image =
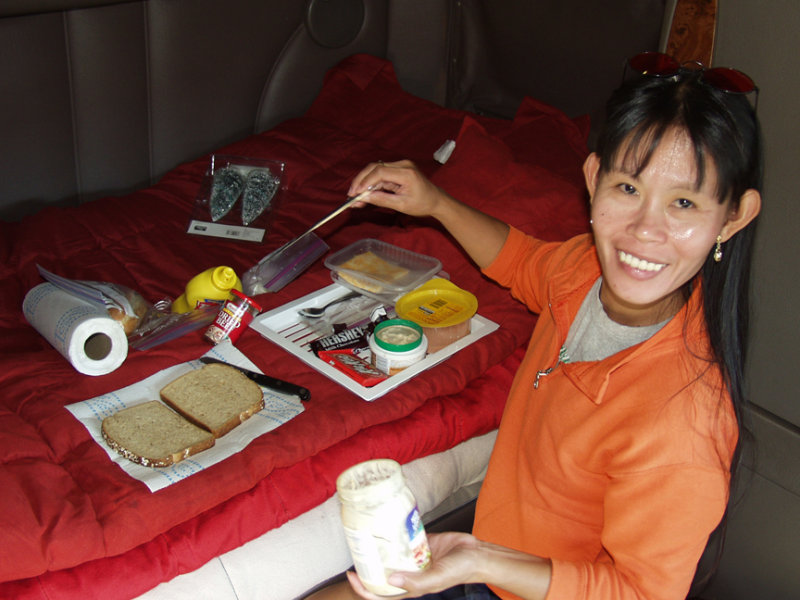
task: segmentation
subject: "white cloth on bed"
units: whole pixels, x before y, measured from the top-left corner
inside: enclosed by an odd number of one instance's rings
[[[97,444],[106,451],[110,459],[132,477],[141,481],[153,492],[173,484],[217,463],[242,450],[255,438],[276,428],[303,412],[304,408],[299,398],[263,388],[265,407],[232,431],[217,440],[212,448],[167,467],[156,468],[143,466],[129,460],[114,450],[105,442],[101,430],[103,419],[123,409],[152,400],[160,400],[159,392],[166,384],[180,376],[205,365],[195,360],[178,364],[131,385],[66,407],[87,429]],[[240,351],[228,341],[224,341],[203,354],[252,371],[260,372],[258,368]]]

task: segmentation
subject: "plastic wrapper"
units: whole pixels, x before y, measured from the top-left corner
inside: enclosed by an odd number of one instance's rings
[[[123,285],[108,282],[73,280],[65,278],[37,265],[38,270],[45,280],[67,293],[84,301],[105,309],[110,317],[121,324],[126,335],[130,335],[138,326],[150,306],[139,293]]]
[[[22,307],[26,320],[80,373],[93,376],[108,374],[118,368],[127,358],[129,349],[128,338],[137,328],[149,307],[141,295],[125,286],[106,282],[67,279],[37,265],[40,273],[46,281],[35,286],[25,296]]]
[[[219,310],[219,305],[206,305],[190,312],[179,314],[171,312],[172,299],[165,298],[151,304],[145,300],[139,293],[123,285],[104,282],[70,280],[55,274],[39,266],[39,271],[46,280],[72,296],[96,306],[105,308],[110,318],[120,323],[127,338],[127,349],[146,350],[180,337],[198,329],[206,327],[214,320]]]
[[[365,387],[371,387],[380,383],[389,376],[375,367],[366,360],[346,350],[340,350],[338,351],[323,351],[319,353],[319,358],[336,369],[344,373],[359,384]]]
[[[281,289],[309,267],[315,261],[329,249],[328,245],[314,233],[307,233],[291,241],[264,257],[241,277],[242,284],[245,292],[248,296],[252,296],[267,292],[275,292]]]
[[[322,318],[323,322],[318,324],[317,331],[323,330],[331,332],[326,335],[314,339],[310,344],[312,351],[319,356],[321,351],[346,351],[356,354],[363,353],[369,349],[369,337],[376,324],[388,319],[391,310],[379,303],[367,297],[358,298],[354,305],[342,309],[336,314]],[[306,321],[317,321],[321,319],[306,319]]]
[[[139,326],[128,338],[130,348],[142,351],[152,348],[202,328],[207,328],[215,319],[219,311],[219,305],[205,305],[186,313],[171,313],[172,300],[165,298],[153,304],[146,313]]]
[[[283,162],[271,160],[220,154],[213,154],[198,193],[187,233],[257,242],[263,241],[268,225],[268,218],[274,203],[278,199],[285,167]]]

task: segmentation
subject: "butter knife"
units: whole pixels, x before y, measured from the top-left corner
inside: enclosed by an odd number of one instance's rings
[[[337,209],[319,221],[302,234],[301,237],[309,234],[343,212],[357,202],[362,200],[374,190],[368,189],[355,196],[347,198],[347,201]]]
[[[198,360],[206,364],[224,364],[236,369],[260,386],[289,395],[296,395],[303,401],[309,400],[311,396],[310,391],[306,388],[263,374],[252,371],[226,362],[222,360],[207,356],[203,356]]]

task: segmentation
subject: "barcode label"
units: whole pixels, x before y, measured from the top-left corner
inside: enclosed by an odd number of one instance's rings
[[[237,226],[228,224],[208,222],[204,221],[191,220],[187,232],[193,234],[214,237],[218,237],[257,242],[262,242],[266,229],[260,228]]]

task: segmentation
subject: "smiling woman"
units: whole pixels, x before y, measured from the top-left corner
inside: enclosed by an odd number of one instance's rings
[[[719,199],[716,172],[713,161],[707,157],[704,169],[700,170],[695,163],[695,150],[686,131],[674,126],[667,131],[645,164],[628,148],[619,152],[616,164],[601,173],[599,155],[591,154],[584,167],[592,204],[592,217],[595,243],[603,272],[603,284],[600,296],[606,312],[617,322],[631,326],[651,325],[671,318],[688,298],[687,285],[699,271],[713,247],[726,241],[755,217],[761,207],[758,192],[745,193],[735,204],[730,198]],[[701,181],[698,172],[705,172]]]
[[[744,398],[742,348],[746,346],[748,277],[754,221],[760,210],[761,149],[755,113],[744,94],[731,92],[705,80],[701,70],[679,70],[668,77],[637,77],[613,93],[595,154],[588,156],[583,169],[591,203],[593,233],[562,242],[546,243],[456,200],[430,182],[408,161],[369,164],[354,178],[349,194],[372,189],[365,202],[439,220],[488,276],[503,285],[540,316],[511,391],[477,506],[473,534],[430,535],[433,565],[421,573],[392,573],[388,582],[426,600],[472,598],[478,581],[484,597],[614,599],[631,598],[684,599],[709,536],[724,520],[731,482],[738,465]],[[375,597],[351,574],[352,590],[339,587],[322,593]]]

